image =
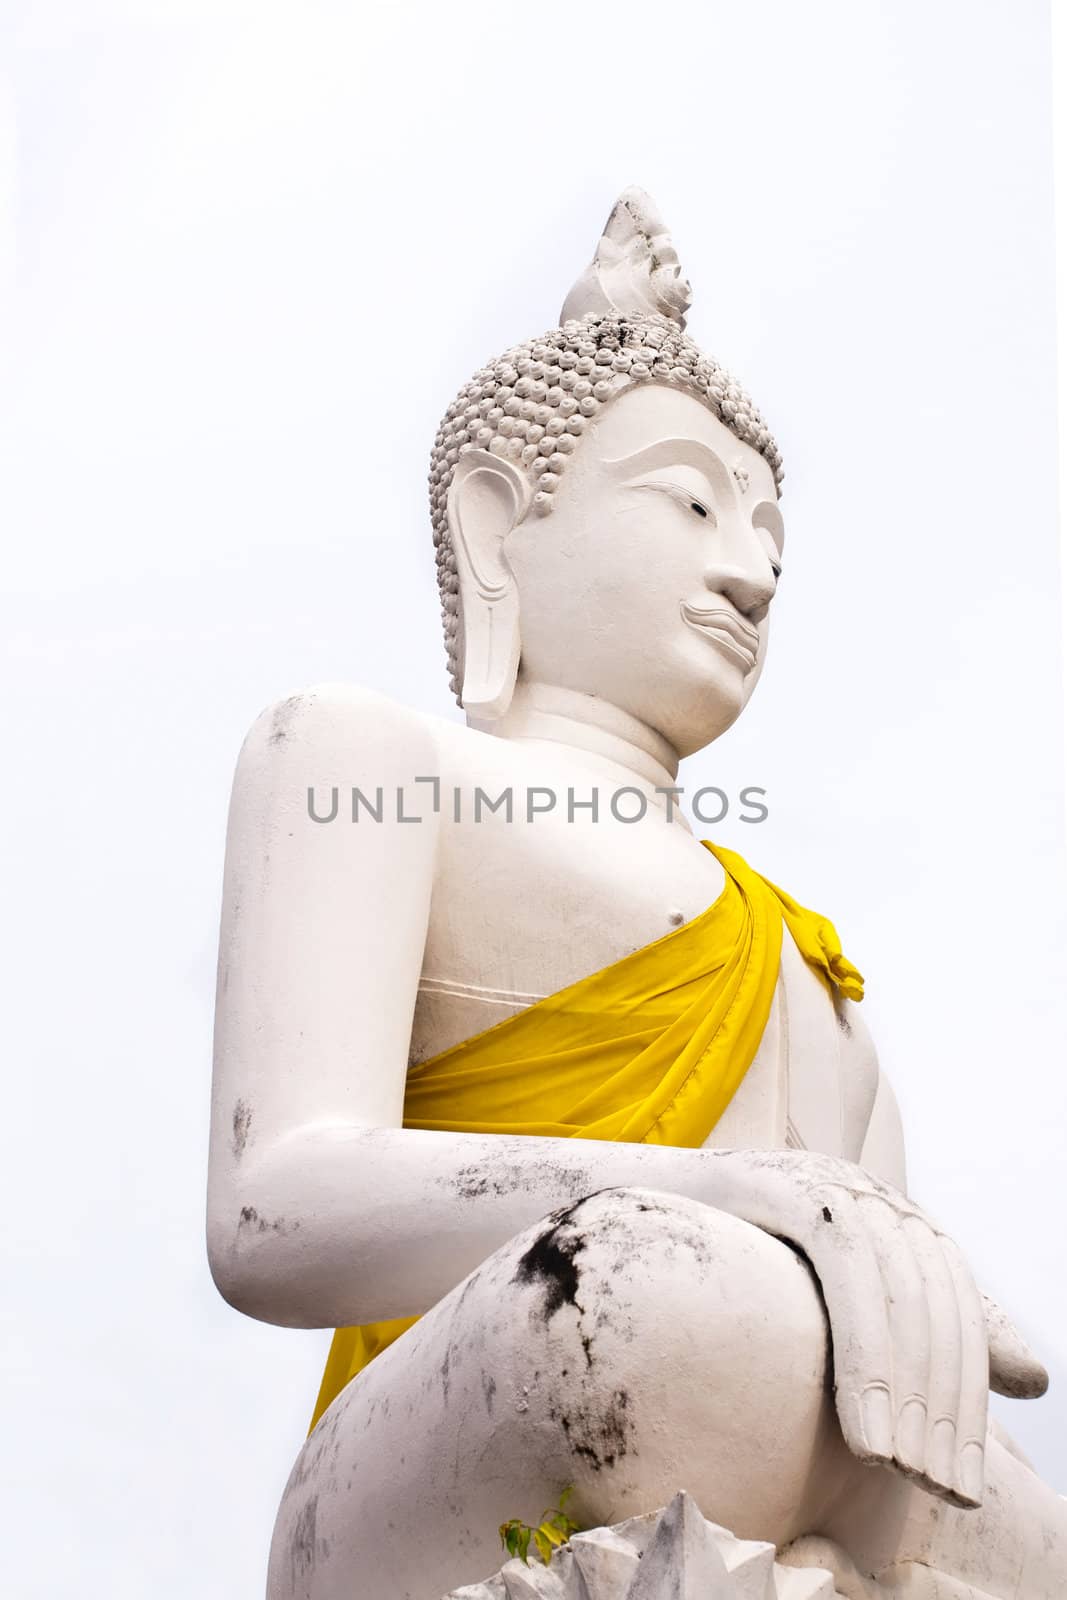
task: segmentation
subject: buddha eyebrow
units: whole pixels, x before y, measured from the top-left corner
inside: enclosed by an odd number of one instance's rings
[[[735,496],[730,473],[726,465],[712,449],[697,439],[667,438],[655,442],[626,457],[605,460],[606,466],[628,476],[646,470],[675,465],[688,465],[704,474],[719,497],[728,502],[733,501]]]

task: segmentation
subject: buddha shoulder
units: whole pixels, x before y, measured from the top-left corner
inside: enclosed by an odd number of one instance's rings
[[[274,702],[260,713],[245,739],[239,759],[238,775],[250,779],[258,774],[268,781],[274,774],[301,771],[305,785],[311,785],[372,788],[408,782],[421,771],[433,772],[438,750],[431,719],[373,690],[345,682],[320,683]]]

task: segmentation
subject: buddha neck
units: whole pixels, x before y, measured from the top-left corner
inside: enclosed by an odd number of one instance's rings
[[[552,685],[518,680],[509,709],[501,718],[488,722],[471,720],[471,726],[495,736],[515,741],[570,747],[593,757],[596,764],[614,769],[606,775],[616,782],[621,771],[625,781],[635,782],[648,793],[651,801],[665,808],[667,798],[654,792],[658,788],[669,788],[677,782],[678,755],[669,742],[652,728],[603,698]]]

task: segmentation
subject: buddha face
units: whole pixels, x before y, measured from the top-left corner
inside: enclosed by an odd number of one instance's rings
[[[604,698],[663,735],[682,757],[708,744],[735,721],[755,688],[766,654],[769,611],[780,569],[783,529],[772,468],[757,451],[743,442],[700,401],[681,390],[646,383],[621,394],[604,408],[567,465],[547,516],[527,515],[505,538],[502,552],[517,585],[522,679]]]

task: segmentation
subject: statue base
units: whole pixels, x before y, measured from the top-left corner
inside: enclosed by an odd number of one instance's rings
[[[451,1591],[443,1600],[841,1600],[992,1600],[983,1592],[916,1563],[906,1563],[876,1580],[865,1578],[839,1548],[827,1539],[799,1539],[779,1556],[772,1544],[742,1540],[703,1517],[694,1501],[683,1490],[663,1510],[574,1535],[553,1554],[549,1564],[513,1559],[486,1581]]]

